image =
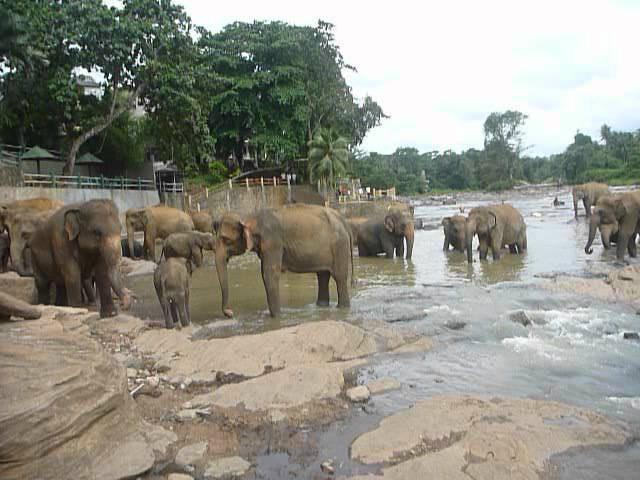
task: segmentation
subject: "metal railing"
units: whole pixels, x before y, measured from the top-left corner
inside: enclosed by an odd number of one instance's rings
[[[100,189],[127,190],[156,190],[153,180],[138,178],[117,177],[113,178],[101,176],[97,177],[79,176],[71,176],[48,174],[41,174],[23,173],[23,184],[27,187],[62,188]],[[182,191],[182,184],[178,184],[180,185],[178,192]],[[171,184],[174,188],[178,188],[176,184]]]

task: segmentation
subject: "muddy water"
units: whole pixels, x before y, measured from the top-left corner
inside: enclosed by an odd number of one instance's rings
[[[375,397],[366,412],[359,412],[319,435],[320,455],[311,464],[296,466],[296,473],[304,477],[316,473],[319,463],[333,456],[348,474],[365,470],[348,460],[348,446],[358,433],[369,428],[380,418],[435,394],[454,393],[526,397],[561,401],[598,410],[615,418],[640,434],[640,343],[622,339],[623,331],[640,331],[640,318],[630,307],[602,303],[575,295],[551,292],[540,287],[541,277],[551,273],[565,272],[578,275],[591,275],[606,268],[615,258],[614,252],[603,252],[598,244],[590,257],[583,252],[589,227],[583,216],[574,221],[569,190],[552,190],[506,197],[485,195],[466,198],[457,206],[417,207],[415,215],[424,219],[427,229],[416,232],[413,261],[355,258],[358,286],[353,294],[351,311],[315,307],[316,280],[314,275],[284,274],[281,283],[283,315],[278,321],[269,318],[257,258],[250,254],[230,262],[231,301],[239,323],[224,334],[235,334],[283,327],[290,324],[332,318],[358,323],[382,319],[433,337],[437,345],[431,353],[380,357],[361,374],[361,381],[384,376],[395,377],[403,383],[402,390]],[[499,202],[505,199],[521,210],[527,224],[529,252],[521,256],[506,254],[499,262],[480,262],[476,251],[474,264],[468,265],[463,254],[442,252],[441,217],[456,214],[461,203],[468,209],[478,204]],[[560,478],[637,478],[640,449],[636,444],[621,452],[600,451],[592,469],[584,469],[585,461],[591,454],[576,452],[564,459]],[[221,319],[219,287],[212,264],[194,273],[191,300],[193,321],[203,323]],[[144,317],[161,318],[150,277],[131,278],[130,287],[141,297],[134,311]],[[278,478],[278,469],[289,461],[283,456],[266,456],[258,461],[259,478]],[[523,309],[534,323],[527,328],[509,320],[509,313]],[[555,195],[566,202],[564,207],[551,206]]]

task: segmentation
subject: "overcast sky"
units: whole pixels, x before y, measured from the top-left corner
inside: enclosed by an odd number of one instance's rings
[[[615,129],[630,130],[640,129],[640,0],[616,1],[568,1],[564,0],[411,2],[404,0],[375,3],[370,1],[330,0],[311,2],[292,0],[254,0],[215,2],[204,0],[176,0],[184,5],[194,22],[215,31],[234,21],[279,20],[294,24],[315,25],[319,18],[334,23],[336,39],[347,62],[357,67],[358,73],[347,75],[357,97],[371,95],[391,118],[368,134],[363,145],[365,150],[389,153],[401,146],[414,146],[421,151],[482,147],[484,118],[491,112],[518,109],[529,116],[525,131],[530,154],[560,153],[572,140],[577,129],[598,139],[600,126],[605,122]]]

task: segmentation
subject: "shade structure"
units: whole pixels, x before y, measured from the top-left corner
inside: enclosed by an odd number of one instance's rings
[[[38,146],[34,146],[28,150],[21,156],[21,160],[36,160],[37,166],[37,173],[40,174],[40,160],[57,160],[57,157],[46,150]]]
[[[91,153],[87,152],[78,158],[75,165],[88,165],[88,172],[89,176],[93,176],[96,172],[92,172],[92,165],[95,168],[104,164],[104,161],[97,157]]]

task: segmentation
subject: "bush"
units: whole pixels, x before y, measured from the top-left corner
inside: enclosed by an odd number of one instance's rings
[[[499,180],[491,183],[487,186],[485,190],[493,192],[498,192],[511,189],[514,187],[514,183],[512,180],[508,180]]]

